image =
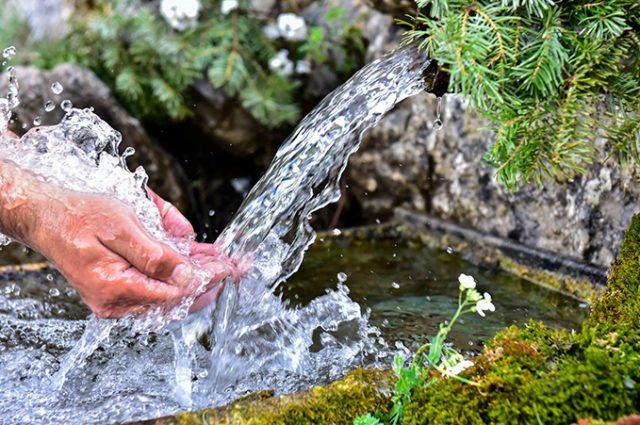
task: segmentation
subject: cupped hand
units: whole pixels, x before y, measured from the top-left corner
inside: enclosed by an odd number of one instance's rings
[[[192,242],[192,258],[183,256],[169,246],[155,239],[143,228],[132,209],[124,203],[106,196],[72,191],[48,183],[8,161],[0,161],[0,230],[46,256],[77,290],[84,301],[98,317],[113,318],[144,312],[150,308],[174,306],[187,296],[192,295],[200,284],[194,279],[194,263],[207,270],[211,279],[206,288],[206,292],[195,301],[194,309],[200,308],[213,300],[218,295],[227,276],[238,277],[235,265],[210,245]],[[167,231],[175,237],[192,237],[193,229],[187,220],[172,206],[150,191],[150,195],[157,205]]]

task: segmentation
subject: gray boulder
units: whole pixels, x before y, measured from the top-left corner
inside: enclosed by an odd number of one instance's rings
[[[359,152],[353,156],[348,173],[350,193],[370,220],[389,217],[396,206],[427,214],[492,234],[512,239],[526,245],[548,250],[607,268],[614,258],[621,243],[624,232],[640,205],[640,188],[637,183],[640,173],[637,168],[621,168],[613,161],[604,162],[604,156],[595,161],[586,174],[571,181],[548,182],[544,187],[528,186],[509,193],[495,180],[495,170],[483,161],[483,155],[492,142],[494,133],[484,129],[488,124],[456,96],[446,96],[443,107],[444,127],[439,131],[434,130],[435,110],[435,96],[424,93],[402,103],[367,135]]]

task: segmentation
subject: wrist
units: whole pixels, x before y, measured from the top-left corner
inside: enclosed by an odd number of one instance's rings
[[[6,235],[12,239],[33,247],[34,242],[33,238],[35,230],[39,224],[42,205],[46,192],[43,188],[43,182],[34,174],[21,168],[11,161],[0,159],[0,232]]]

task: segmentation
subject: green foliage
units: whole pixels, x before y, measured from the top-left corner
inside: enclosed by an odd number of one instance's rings
[[[345,8],[333,6],[328,11],[325,17],[329,27],[315,26],[310,28],[309,36],[306,41],[300,48],[300,53],[304,54],[317,63],[324,64],[343,76],[348,76],[356,70],[362,63],[365,52],[364,41],[358,27],[347,21]]]
[[[353,425],[382,425],[383,423],[376,417],[370,414],[366,414],[355,419],[353,423],[355,424]]]
[[[97,0],[86,14],[77,15],[74,30],[60,42],[27,45],[22,49],[30,53],[27,61],[45,69],[64,62],[75,62],[94,70],[100,78],[112,86],[122,103],[138,117],[158,120],[168,117],[174,120],[182,119],[191,113],[190,86],[200,78],[206,78],[215,86],[236,99],[260,122],[269,128],[297,122],[300,114],[301,94],[300,87],[308,76],[300,74],[283,74],[269,68],[269,61],[281,49],[287,49],[292,61],[310,60],[313,67],[342,63],[338,73],[341,78],[347,77],[362,64],[364,57],[363,39],[357,25],[347,23],[343,8],[331,8],[326,17],[332,28],[314,27],[310,37],[316,41],[290,42],[281,39],[271,40],[264,35],[263,29],[268,23],[266,19],[248,12],[243,1],[240,8],[226,14],[220,13],[220,0],[202,0],[203,9],[198,21],[194,26],[182,32],[172,29],[153,7],[138,0]],[[14,17],[3,19],[15,24],[16,28],[0,28],[0,39],[15,40],[20,34],[19,29],[26,26]]]
[[[397,425],[403,422],[405,407],[411,402],[414,392],[433,386],[440,381],[440,377],[448,377],[465,384],[476,385],[458,374],[473,364],[465,359],[458,351],[446,344],[446,338],[457,321],[465,314],[477,313],[484,317],[486,309],[493,311],[494,307],[488,294],[483,297],[475,288],[475,280],[470,276],[461,275],[459,292],[458,307],[451,320],[445,323],[440,324],[438,333],[432,340],[420,346],[409,362],[401,355],[395,355],[394,360],[393,370],[397,378],[395,384],[395,390],[391,399],[392,406],[388,414],[375,417],[370,415],[360,416],[354,420],[354,425],[380,424],[387,422],[393,425]]]
[[[640,113],[638,109],[640,92],[640,4],[635,0],[594,1],[506,0],[495,2],[480,0],[417,0],[422,12],[410,24],[414,27],[406,36],[407,42],[416,42],[450,74],[450,90],[468,97],[480,113],[492,123],[496,131],[496,141],[486,154],[487,161],[497,168],[497,178],[510,188],[533,181],[540,184],[547,178],[563,180],[584,172],[597,156],[596,137],[603,137],[608,141],[604,149],[607,155],[620,161],[637,163],[640,159]]]

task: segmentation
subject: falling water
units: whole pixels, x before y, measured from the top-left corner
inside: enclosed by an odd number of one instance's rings
[[[338,378],[354,367],[383,362],[387,351],[378,341],[379,331],[367,324],[367,313],[349,298],[347,288],[342,285],[302,307],[289,306],[274,290],[299,268],[304,253],[316,236],[308,222],[308,215],[339,198],[338,181],[364,132],[400,101],[423,90],[422,73],[429,63],[412,48],[406,48],[368,65],[328,97],[309,114],[279,150],[269,170],[248,195],[238,214],[216,242],[231,256],[247,263],[250,269],[239,284],[228,283],[219,299],[204,311],[188,317],[188,309],[198,292],[170,312],[157,310],[136,319],[72,321],[45,319],[13,320],[15,329],[28,329],[49,343],[44,348],[34,343],[17,344],[0,351],[0,416],[9,423],[36,422],[64,422],[82,416],[84,422],[114,422],[157,417],[183,410],[222,405],[246,393],[268,388],[285,393]],[[118,151],[120,136],[89,110],[72,109],[59,125],[27,133],[19,143],[6,139],[1,140],[0,155],[70,189],[107,194],[130,204],[151,234],[187,254],[189,241],[172,239],[164,233],[158,214],[143,190],[147,180],[142,168],[130,173]],[[3,127],[9,121],[11,107],[0,111]],[[200,271],[202,290],[209,277]]]

